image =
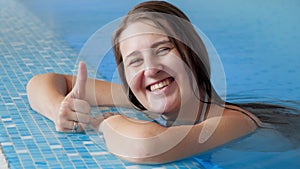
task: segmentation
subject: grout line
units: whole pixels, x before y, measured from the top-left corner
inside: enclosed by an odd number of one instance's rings
[[[8,169],[8,164],[5,156],[2,150],[2,147],[0,143],[0,163],[1,169],[3,166],[3,169]]]

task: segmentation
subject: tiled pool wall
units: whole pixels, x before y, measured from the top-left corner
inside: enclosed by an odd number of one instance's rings
[[[56,132],[54,124],[49,120],[31,109],[27,100],[26,87],[28,80],[35,75],[48,72],[53,72],[70,74],[74,73],[77,56],[76,52],[56,34],[48,28],[46,24],[41,21],[29,11],[20,4],[13,0],[0,0],[0,106],[0,142],[4,155],[0,153],[0,161],[1,167],[5,167],[5,161],[7,161],[10,168],[116,168],[203,168],[205,161],[201,164],[192,158],[173,163],[155,166],[139,165],[128,163],[117,158],[108,152],[105,146],[103,138],[99,137],[100,142],[94,142],[93,137],[98,135],[64,133]],[[89,74],[95,74],[94,70],[89,70]]]

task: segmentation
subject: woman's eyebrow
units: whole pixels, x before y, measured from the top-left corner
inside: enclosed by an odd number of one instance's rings
[[[155,48],[163,44],[166,44],[171,43],[170,40],[166,39],[168,40],[164,40],[156,42],[151,45],[151,48]]]

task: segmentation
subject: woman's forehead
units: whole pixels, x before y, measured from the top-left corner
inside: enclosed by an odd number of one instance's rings
[[[165,32],[163,30],[159,29],[157,25],[156,26],[153,22],[146,20],[141,20],[143,21],[135,22],[133,23],[128,25],[121,34],[119,40],[119,42],[121,42],[129,38],[138,36],[150,34],[154,35],[167,36]]]
[[[142,34],[130,37],[120,42],[120,49],[123,59],[124,59],[133,53],[139,53],[146,50],[151,49],[157,48],[159,46],[168,43],[166,42],[170,42],[168,37],[162,35],[150,33],[144,33],[146,34]]]

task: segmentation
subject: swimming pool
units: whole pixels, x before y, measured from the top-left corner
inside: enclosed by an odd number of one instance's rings
[[[297,0],[290,0],[288,3],[280,0],[274,1],[266,1],[262,2],[258,0],[248,2],[244,2],[237,0],[230,0],[225,3],[220,0],[214,0],[210,2],[200,2],[196,1],[182,2],[174,1],[174,4],[178,6],[185,11],[195,25],[205,33],[212,42],[220,56],[223,63],[227,79],[229,99],[236,102],[252,101],[259,102],[263,101],[290,104],[295,107],[299,108],[299,102],[300,81],[298,68],[300,63],[298,45],[300,40],[299,3]],[[117,1],[110,1],[104,5],[102,1],[100,2],[94,0],[87,2],[79,1],[75,3],[67,0],[61,1],[46,2],[42,1],[27,1],[26,3],[33,12],[47,22],[48,25],[62,36],[76,51],[80,51],[87,39],[100,28],[126,14],[129,9],[140,1],[137,0],[124,3]],[[103,71],[105,73],[112,71]],[[296,102],[294,106],[292,102]],[[108,74],[109,77],[113,76]]]
[[[66,0],[61,1],[55,0],[50,2],[46,1],[11,1],[1,0],[1,48],[1,124],[0,142],[11,168],[30,167],[72,167],[76,166],[89,167],[134,168],[141,167],[121,161],[107,153],[105,147],[98,147],[85,135],[80,135],[56,133],[53,125],[40,115],[35,113],[29,108],[24,87],[29,78],[36,74],[53,71],[72,74],[76,58],[84,43],[96,30],[115,19],[121,17],[133,6],[140,1],[121,2],[115,0],[106,2],[93,0],[87,2]],[[231,0],[224,2],[220,0],[214,0],[209,2],[187,1],[189,2],[171,1],[185,11],[191,19],[193,23],[203,31],[213,43],[219,54],[225,69],[227,84],[227,100],[231,102],[254,102],[278,104],[285,107],[300,109],[300,69],[300,52],[297,47],[300,42],[300,4],[297,0],[283,1],[263,1],[255,0],[250,2]],[[299,168],[300,149],[289,141],[280,133],[262,129],[252,135],[198,156],[192,159],[155,167],[177,168],[286,168],[286,164],[292,168]],[[113,59],[108,57],[105,61],[105,65],[112,65],[100,70],[102,78],[110,79],[114,70]],[[148,169],[154,166],[141,166]],[[18,10],[17,14],[11,12]],[[294,114],[299,113],[292,110]]]

